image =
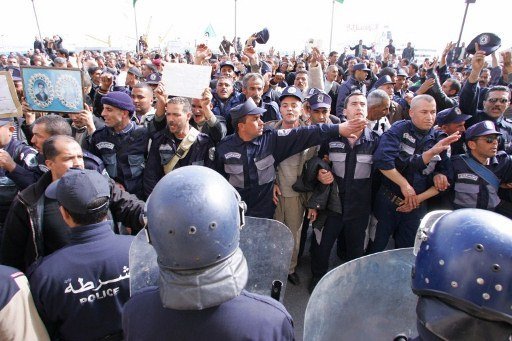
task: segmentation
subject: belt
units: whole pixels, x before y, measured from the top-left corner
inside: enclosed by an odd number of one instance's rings
[[[397,206],[400,206],[403,202],[404,200],[399,196],[394,193],[390,190],[385,185],[381,185],[381,190],[385,197],[391,201],[391,202]]]

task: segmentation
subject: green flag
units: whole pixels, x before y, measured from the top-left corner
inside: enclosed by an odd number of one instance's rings
[[[344,0],[334,0],[340,3],[341,4],[343,4]],[[135,2],[136,0],[133,1]]]
[[[214,30],[211,24],[209,24],[204,33],[204,35],[211,38],[216,37],[215,31]]]
[[[137,0],[133,0],[133,7],[135,7]]]

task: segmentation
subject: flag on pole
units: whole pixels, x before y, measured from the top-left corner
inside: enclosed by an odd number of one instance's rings
[[[205,36],[212,38],[212,37],[216,37],[215,31],[214,30],[211,24],[209,24],[204,33]]]
[[[133,0],[133,7],[135,7],[137,0]]]
[[[335,0],[335,1],[341,3],[339,4],[343,4],[344,0]],[[135,2],[136,0],[133,1]]]

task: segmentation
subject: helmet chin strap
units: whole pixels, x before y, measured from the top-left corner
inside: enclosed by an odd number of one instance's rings
[[[246,285],[248,277],[248,268],[246,260],[240,248],[238,248],[233,255],[220,263],[205,269],[196,270],[172,271],[160,268],[159,290],[162,303],[165,308],[180,310],[200,310],[219,305],[234,298],[239,295]]]
[[[419,297],[416,309],[417,315],[417,327],[420,338],[425,341],[450,340],[462,340],[466,341],[479,340],[508,340],[512,332],[512,325],[502,322],[490,321],[475,317],[465,312],[455,308],[434,297]]]

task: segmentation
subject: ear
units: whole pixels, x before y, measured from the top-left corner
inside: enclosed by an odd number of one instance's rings
[[[467,145],[470,150],[472,150],[476,149],[476,145],[475,141],[470,141],[472,140],[468,141],[467,140]]]
[[[74,222],[71,216],[68,212],[63,206],[59,206],[59,210],[63,218],[63,219],[68,226],[74,226]]]
[[[54,163],[54,161],[49,159],[45,159],[45,165],[51,170]]]

